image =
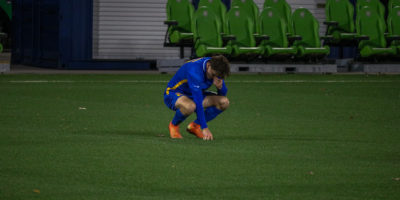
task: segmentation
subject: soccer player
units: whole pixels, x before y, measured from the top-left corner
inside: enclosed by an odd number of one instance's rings
[[[175,115],[169,125],[170,137],[173,138],[182,138],[179,129],[179,124],[185,120],[190,115],[195,112],[197,116],[196,120],[188,125],[187,130],[190,133],[205,140],[213,140],[213,136],[206,123],[211,120],[228,108],[229,104],[229,100],[226,96],[227,90],[224,80],[230,73],[229,61],[221,55],[211,57],[205,57],[189,61],[180,67],[180,68],[171,80],[170,80],[164,93],[164,101],[167,107],[175,111]],[[214,84],[217,89],[217,94],[206,90],[212,86]]]

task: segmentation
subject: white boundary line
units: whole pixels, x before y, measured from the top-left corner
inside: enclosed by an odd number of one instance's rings
[[[307,81],[309,80],[280,80],[282,81],[276,80],[278,81],[270,80],[255,80],[233,81],[229,81],[228,79],[227,83],[250,83],[248,84],[257,83],[393,83],[400,82],[400,80],[320,80],[312,81],[314,80]],[[3,82],[12,83],[146,83],[167,83],[170,81],[164,80],[132,80],[110,81],[83,81],[63,80],[17,80],[13,81],[5,81]]]

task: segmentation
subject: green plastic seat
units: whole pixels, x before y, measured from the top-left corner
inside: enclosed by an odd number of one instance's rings
[[[290,5],[284,0],[265,0],[263,6],[263,8],[270,7],[277,9],[277,10],[283,18],[286,25],[286,32],[290,34],[292,34],[294,33],[293,28],[292,13]]]
[[[294,34],[301,36],[302,40],[296,40],[293,45],[297,47],[297,55],[300,57],[312,56],[313,57],[322,57],[330,53],[330,49],[328,45],[321,46],[321,41],[319,35],[319,23],[315,18],[310,11],[304,8],[299,8],[294,11],[293,16],[293,22]]]
[[[364,7],[369,7],[372,9],[374,9],[377,14],[383,19],[384,19],[385,15],[385,9],[384,5],[379,1],[381,0],[357,0],[356,5],[356,14],[359,15],[359,14]]]
[[[388,38],[395,38],[389,45],[397,48],[397,55],[400,55],[400,38],[399,40],[400,34],[400,6],[395,6],[397,7],[392,8],[390,13],[388,15],[387,22],[388,30],[388,34],[389,32]]]
[[[193,21],[193,25],[192,29],[194,34],[194,46],[196,54],[199,57],[216,54],[223,54],[227,55],[231,54],[232,48],[228,45],[223,47],[223,40],[221,35],[222,29],[220,18],[214,14],[213,10],[205,6],[203,6],[198,8],[194,15]]]
[[[398,7],[396,6],[400,6],[400,0],[389,0],[388,3],[387,8],[388,6],[388,12],[389,14],[392,13],[393,8]]]
[[[200,0],[198,6],[199,8],[203,6],[205,6],[212,10],[215,14],[216,16],[220,18],[221,23],[222,27],[222,33],[226,33],[227,32],[226,23],[226,15],[227,9],[225,5],[226,4],[223,4],[221,0]]]
[[[357,34],[361,37],[369,37],[359,42],[358,48],[360,52],[361,57],[368,57],[376,55],[392,55],[396,54],[396,47],[391,47],[387,48],[386,46],[387,44],[384,33],[385,33],[385,22],[383,19],[375,9],[371,7],[363,7],[359,12],[357,16],[356,24]]]
[[[332,44],[339,44],[354,41],[356,35],[355,30],[355,26],[353,17],[354,15],[354,8],[352,4],[347,0],[327,0],[326,7],[325,6],[326,12],[326,21],[323,23],[327,24],[327,30],[326,35],[333,35],[333,40],[329,42]]]
[[[253,0],[232,0],[231,7],[239,6],[242,10],[246,11],[256,25],[258,24],[259,9],[257,5],[255,4]],[[259,26],[254,26],[254,32],[257,33],[259,32],[258,27]]]
[[[181,44],[185,41],[191,42],[193,39],[193,34],[191,29],[192,21],[194,10],[193,6],[189,0],[168,0],[166,7],[167,20],[163,23],[168,24],[167,35],[166,35],[169,39],[170,44]]]
[[[260,35],[268,35],[270,40],[263,40],[260,45],[264,47],[264,56],[269,57],[277,55],[294,55],[297,53],[297,49],[294,47],[289,47],[289,42],[287,36],[287,31],[285,22],[282,18],[280,14],[276,8],[269,7],[264,8],[259,17]]]
[[[229,42],[232,48],[232,56],[236,57],[241,55],[252,54],[260,55],[264,52],[262,48],[256,46],[256,40],[254,35],[255,31],[255,26],[254,22],[252,18],[254,16],[249,15],[243,7],[233,6],[227,14],[227,22],[228,34],[234,36],[235,40]]]

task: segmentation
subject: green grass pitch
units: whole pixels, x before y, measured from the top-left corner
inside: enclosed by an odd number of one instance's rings
[[[204,141],[187,134],[184,129],[194,116],[187,119],[181,126],[182,140],[169,139],[167,126],[174,114],[163,104],[163,91],[171,75],[0,75],[0,199],[228,199],[325,200],[329,199],[342,200],[391,200],[400,199],[400,75],[233,75],[227,79],[228,97],[231,103],[228,110],[208,124],[215,137],[215,141]]]

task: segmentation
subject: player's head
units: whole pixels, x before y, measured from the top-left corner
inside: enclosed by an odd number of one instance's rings
[[[230,67],[228,59],[226,58],[222,55],[215,55],[217,56],[212,56],[212,57],[209,61],[210,66],[212,70],[213,70],[215,74],[214,75],[221,79],[223,79],[230,75]]]

